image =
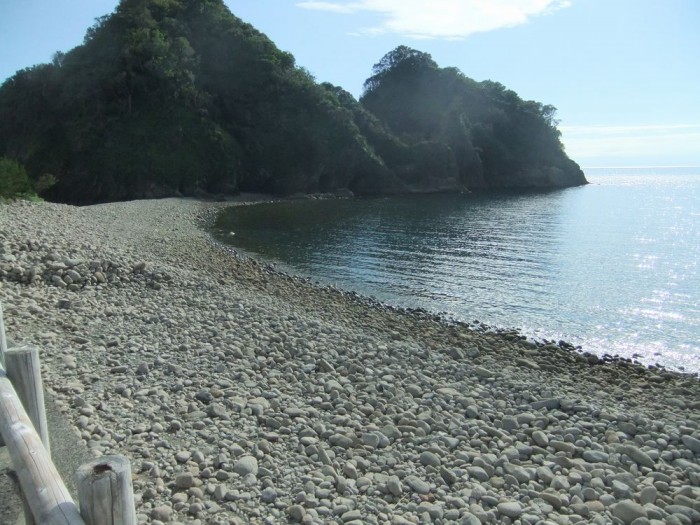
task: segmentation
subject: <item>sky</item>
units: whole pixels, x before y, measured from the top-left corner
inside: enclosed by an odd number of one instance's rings
[[[401,44],[430,54],[441,67],[458,67],[468,78],[498,81],[525,98],[556,106],[566,153],[583,166],[700,166],[700,0],[229,0],[224,0],[234,14],[266,34],[280,48],[293,54],[298,64],[311,72],[319,82],[329,81],[360,97],[363,83],[382,56]],[[0,82],[27,66],[50,61],[54,51],[66,51],[81,43],[86,30],[97,17],[113,12],[119,0],[0,0]]]

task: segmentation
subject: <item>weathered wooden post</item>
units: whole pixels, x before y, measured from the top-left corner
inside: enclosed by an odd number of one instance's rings
[[[5,354],[7,350],[7,343],[5,334],[4,321],[2,306],[2,302],[0,302],[0,366],[5,367]],[[0,438],[0,447],[5,445],[1,435]]]
[[[78,498],[80,502],[80,509],[81,515],[87,525],[137,525],[130,464],[128,458],[118,455],[99,457],[80,466],[77,472]]]
[[[30,521],[32,516],[36,517],[36,522],[42,525],[85,525],[78,510],[44,446],[4,369],[0,367],[0,432],[6,444],[26,502],[31,511],[27,517]]]
[[[50,458],[50,451],[49,434],[45,408],[43,385],[41,374],[38,348],[31,346],[9,349],[5,355],[7,375],[13,385],[16,392],[45,448]]]
[[[13,384],[14,388],[32,423],[43,444],[49,459],[50,455],[49,433],[46,416],[39,357],[39,352],[37,347],[26,347],[8,349],[5,354],[5,366],[8,377]],[[35,525],[25,494],[22,494],[25,518],[25,525]]]
[[[7,351],[7,344],[4,325],[3,311],[2,307],[2,303],[0,301],[0,364],[4,369],[5,365],[5,354]]]

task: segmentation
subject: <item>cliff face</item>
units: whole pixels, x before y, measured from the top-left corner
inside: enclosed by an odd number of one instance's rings
[[[498,84],[473,82],[454,69],[439,69],[428,55],[402,47],[388,54],[376,67],[360,103],[339,87],[317,83],[289,54],[281,51],[264,35],[231,14],[221,0],[122,0],[113,14],[103,17],[87,32],[84,43],[65,54],[57,53],[52,63],[21,70],[0,87],[0,154],[23,163],[32,180],[59,180],[41,194],[52,200],[81,203],[174,195],[258,191],[284,194],[349,189],[362,194],[446,191],[497,187],[564,186],[585,183],[582,173],[564,154],[552,120],[553,108],[522,100]]]

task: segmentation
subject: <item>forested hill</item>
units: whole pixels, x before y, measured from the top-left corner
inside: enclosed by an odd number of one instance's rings
[[[228,194],[240,191],[284,193],[336,191],[345,187],[359,194],[400,193],[512,187],[559,187],[586,184],[582,171],[563,151],[552,107],[524,100],[498,83],[473,81],[454,68],[439,68],[429,55],[403,46],[389,53],[376,65],[359,102],[340,87],[316,83],[312,76],[256,29],[232,15],[222,0],[122,0],[113,14],[100,18],[87,32],[83,44],[66,53],[56,53],[52,62],[19,71],[0,87],[0,156],[21,163],[45,199],[82,203],[174,195]]]

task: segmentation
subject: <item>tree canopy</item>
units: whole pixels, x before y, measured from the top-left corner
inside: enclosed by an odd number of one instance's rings
[[[78,203],[184,194],[231,193],[242,190],[281,193],[332,191],[343,187],[367,194],[418,191],[454,191],[459,189],[511,185],[568,185],[586,182],[577,166],[566,158],[558,138],[553,107],[520,100],[516,94],[495,83],[475,83],[455,69],[440,69],[428,54],[402,46],[387,54],[374,68],[360,103],[340,87],[316,83],[312,76],[258,30],[232,15],[222,0],[122,0],[113,13],[100,18],[87,30],[83,44],[67,52],[56,52],[51,63],[22,69],[0,86],[0,154],[23,164],[33,182],[52,180],[53,185],[34,184],[49,199]],[[534,170],[567,169],[568,176],[544,182],[524,173]]]
[[[556,108],[533,101],[525,101],[499,83],[490,81],[476,82],[455,68],[439,68],[429,55],[401,45],[386,55],[374,66],[373,75],[365,83],[361,103],[407,144],[440,144],[448,146],[462,183],[471,188],[534,187],[563,186],[586,183],[580,168],[566,156],[555,121]]]

